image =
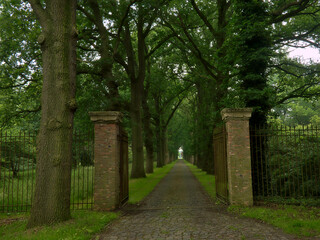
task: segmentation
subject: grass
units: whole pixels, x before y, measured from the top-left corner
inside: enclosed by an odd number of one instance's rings
[[[86,210],[79,210],[75,211],[72,211],[72,219],[66,222],[51,226],[38,227],[32,229],[26,230],[26,226],[29,214],[27,213],[0,213],[0,239],[3,240],[26,240],[30,239],[35,240],[54,240],[58,239],[69,240],[81,240],[92,239],[94,235],[102,231],[108,223],[120,216],[120,213],[112,212],[97,212]],[[148,195],[165,175],[170,171],[174,164],[173,162],[161,168],[155,168],[153,174],[147,174],[147,178],[135,179],[130,179],[129,183],[130,195],[129,203],[134,204],[140,201]]]
[[[278,205],[274,204],[271,206],[255,206],[251,207],[235,206],[229,206],[228,211],[244,217],[247,217],[257,219],[272,225],[281,229],[286,233],[293,234],[300,237],[304,236],[309,237],[320,237],[320,209],[315,207],[298,206],[286,205]],[[215,194],[214,180],[214,176],[207,174],[190,163],[186,162],[190,169],[214,201],[216,199]]]
[[[10,217],[11,224],[2,224],[9,219],[3,215],[5,214],[0,215],[0,238],[3,240],[25,240],[29,239],[36,240],[54,240],[58,239],[73,240],[87,240],[91,239],[94,234],[101,231],[109,222],[118,217],[119,213],[109,212],[96,212],[90,211],[84,210],[86,211],[72,211],[72,219],[66,222],[52,226],[39,227],[27,230],[26,229],[28,214],[15,214]]]
[[[287,233],[292,234],[299,236],[316,237],[314,236],[320,237],[320,209],[313,207],[296,206],[284,205],[276,205],[272,207],[249,207],[233,206],[229,206],[228,210],[232,212],[242,216],[261,220],[272,225],[282,229]]]
[[[171,169],[174,166],[175,162],[173,162],[161,168],[154,168],[154,173],[150,174],[149,175],[148,173],[146,178],[133,179],[130,179],[129,186],[129,203],[131,204],[135,204],[139,202],[149,194],[159,182]]]
[[[206,191],[215,202],[216,199],[215,183],[215,179],[214,175],[208,174],[190,163],[186,161],[185,162],[195,176],[204,188]]]

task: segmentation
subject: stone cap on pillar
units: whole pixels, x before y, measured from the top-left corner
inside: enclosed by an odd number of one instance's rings
[[[89,115],[92,122],[97,123],[121,123],[122,121],[123,115],[121,112],[115,111],[96,111],[92,112],[89,112]]]
[[[250,119],[253,109],[251,108],[226,108],[221,111],[222,120],[226,121],[233,120],[246,120]]]

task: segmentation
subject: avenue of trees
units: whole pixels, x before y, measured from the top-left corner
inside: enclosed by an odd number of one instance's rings
[[[221,124],[220,111],[226,107],[252,107],[254,111],[251,124],[261,124],[276,121],[290,125],[305,124],[319,124],[320,66],[317,62],[305,62],[287,57],[289,49],[310,47],[319,48],[320,26],[320,2],[313,0],[113,0],[0,0],[0,129],[8,131],[30,130],[38,131],[37,160],[37,179],[34,205],[28,227],[63,221],[70,218],[70,174],[72,162],[72,131],[91,127],[88,111],[122,111],[125,115],[124,124],[129,133],[132,152],[132,178],[145,177],[145,173],[153,173],[153,162],[157,161],[157,167],[162,167],[168,162],[170,154],[177,154],[178,147],[183,146],[184,154],[195,157],[197,166],[209,173],[213,173],[212,134],[215,127]]]

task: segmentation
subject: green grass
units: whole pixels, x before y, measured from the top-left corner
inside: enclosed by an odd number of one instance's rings
[[[91,239],[95,233],[99,232],[111,221],[118,217],[118,213],[111,212],[107,212],[103,213],[101,212],[85,211],[72,211],[72,219],[66,222],[52,226],[39,227],[28,230],[26,230],[26,226],[28,217],[28,214],[16,214],[12,215],[8,218],[7,214],[0,214],[0,237],[3,240],[25,240],[29,239],[36,240],[55,240],[59,239],[72,240],[84,240]],[[10,224],[1,224],[9,220],[7,219],[13,219]]]
[[[154,168],[154,173],[150,174],[149,175],[148,173],[146,178],[133,179],[130,179],[129,184],[129,203],[131,204],[135,204],[142,200],[150,193],[159,182],[171,169],[174,166],[175,162],[173,162],[161,168]]]
[[[185,162],[195,176],[204,188],[206,191],[215,202],[216,199],[215,183],[215,179],[214,175],[208,174],[195,166],[186,161]]]
[[[228,210],[231,212],[236,213],[242,216],[252,218],[258,219],[277,227],[283,229],[286,233],[293,234],[299,236],[305,236],[309,237],[314,236],[320,237],[320,209],[315,207],[309,208],[302,206],[276,205],[273,207],[251,207],[229,206]]]

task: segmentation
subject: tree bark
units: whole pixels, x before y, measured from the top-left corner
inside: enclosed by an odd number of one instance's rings
[[[163,161],[163,153],[162,148],[161,133],[161,129],[160,124],[157,123],[160,121],[156,121],[156,127],[155,125],[156,131],[156,144],[157,160],[157,167],[160,168],[158,167],[162,167],[164,166]]]
[[[41,45],[43,64],[43,83],[41,99],[41,107],[42,105],[40,128],[37,141],[37,153],[36,182],[34,200],[29,221],[27,227],[52,224],[70,219],[70,202],[72,151],[72,140],[73,120],[74,112],[76,108],[75,95],[76,63],[76,43],[77,37],[75,20],[76,12],[76,0],[56,0],[46,1],[46,9],[42,8],[40,1],[34,0],[30,0],[33,9],[37,16],[42,27],[42,32],[38,39]]]
[[[164,161],[165,165],[169,163],[170,162],[169,159],[168,143],[167,131],[165,128],[164,135]]]
[[[132,139],[132,145],[133,161],[132,165],[131,178],[138,178],[145,177],[144,161],[143,144],[142,126],[141,111],[141,100],[142,86],[141,82],[135,81],[131,81],[131,117]]]
[[[146,157],[146,173],[153,173],[153,163],[154,159],[153,152],[154,151],[153,146],[153,132],[151,128],[150,123],[151,116],[149,107],[147,101],[149,87],[149,83],[147,82],[142,98],[143,116],[143,121],[144,131],[145,135],[144,142],[146,149],[147,156]]]

